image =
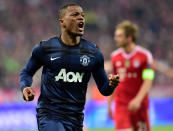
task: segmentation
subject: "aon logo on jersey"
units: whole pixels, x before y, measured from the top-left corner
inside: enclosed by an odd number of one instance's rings
[[[55,77],[55,81],[63,80],[65,82],[82,82],[82,79],[84,75],[84,73],[79,74],[81,73],[78,72],[74,73],[75,72],[66,72],[66,69],[61,69],[58,75],[56,76]]]

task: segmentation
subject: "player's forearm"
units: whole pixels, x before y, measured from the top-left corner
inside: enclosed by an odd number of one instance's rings
[[[113,88],[109,86],[109,82],[108,81],[104,83],[102,87],[101,85],[98,87],[101,94],[105,96],[109,96],[113,93],[115,88]]]
[[[32,75],[30,75],[27,71],[25,67],[21,72],[19,77],[19,81],[22,92],[24,88],[29,87],[32,85]]]
[[[107,104],[108,104],[108,108],[112,108],[111,107],[114,97],[114,92],[112,95],[108,97]]]
[[[96,75],[93,75],[96,82],[97,86],[99,90],[102,95],[107,96],[111,95],[114,91],[115,88],[114,88],[110,86],[109,85],[109,81],[107,77],[105,72],[103,71],[102,73],[95,76]],[[96,76],[100,76],[101,77],[96,77]]]
[[[94,78],[98,88],[101,94],[105,96],[108,96],[112,94],[115,88],[114,88],[110,86],[109,85],[109,81],[106,73],[104,67],[104,59],[102,53],[98,50],[97,54],[96,55],[97,60],[92,72]]]
[[[98,88],[101,94],[105,96],[108,96],[112,94],[115,88],[113,88],[110,86],[109,85],[109,81],[105,71],[103,67],[100,67],[98,68],[93,71],[93,76],[94,78]]]
[[[152,80],[144,80],[144,81],[140,89],[135,98],[139,101],[141,102],[147,94],[148,93],[150,89],[152,84]]]
[[[113,68],[111,62],[109,61],[105,61],[104,66],[106,72],[108,73],[112,72]]]
[[[40,48],[38,44],[34,49],[33,48],[32,54],[23,70],[21,72],[19,78],[20,85],[22,92],[25,87],[30,87],[32,84],[32,78],[35,73],[42,65],[42,63],[40,59],[38,59],[39,55],[42,56],[43,56],[42,51],[41,53]]]

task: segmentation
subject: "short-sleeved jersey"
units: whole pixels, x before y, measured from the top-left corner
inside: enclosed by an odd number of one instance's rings
[[[43,68],[41,79],[41,92],[40,96],[38,100],[37,109],[47,109],[51,111],[54,115],[53,116],[57,117],[63,121],[78,127],[82,126],[83,118],[83,112],[85,101],[87,86],[89,80],[92,73],[95,80],[99,90],[103,95],[110,95],[115,90],[109,86],[109,82],[104,69],[104,61],[103,56],[100,50],[92,43],[86,40],[81,38],[80,43],[75,46],[68,46],[63,43],[57,36],[46,41],[39,42],[41,44],[36,45],[32,52],[31,56],[26,65],[20,74],[20,85],[22,90],[27,87],[30,87],[32,83],[32,77],[38,69],[42,66]]]
[[[116,50],[111,54],[111,58],[114,72],[116,74],[117,72],[120,76],[120,82],[115,92],[115,100],[121,102],[128,103],[131,99],[135,97],[139,90],[143,82],[142,75],[143,70],[146,69],[152,69],[153,60],[152,55],[148,50],[140,46],[136,46],[134,50],[131,53],[127,54],[122,47]],[[148,96],[146,96],[143,102],[147,103]]]

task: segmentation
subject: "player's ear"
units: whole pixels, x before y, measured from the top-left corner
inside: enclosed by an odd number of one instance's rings
[[[59,19],[59,24],[60,22],[61,27],[66,27],[65,24],[64,19]]]
[[[64,21],[62,20],[64,19],[58,19],[60,24],[61,25],[62,25]]]

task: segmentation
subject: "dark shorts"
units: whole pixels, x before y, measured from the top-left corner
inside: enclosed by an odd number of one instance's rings
[[[80,127],[75,127],[69,124],[65,124],[69,122],[67,122],[63,120],[55,118],[51,116],[53,114],[50,114],[47,112],[41,110],[41,112],[38,108],[37,112],[37,116],[38,130],[41,131],[82,131],[82,128]]]

